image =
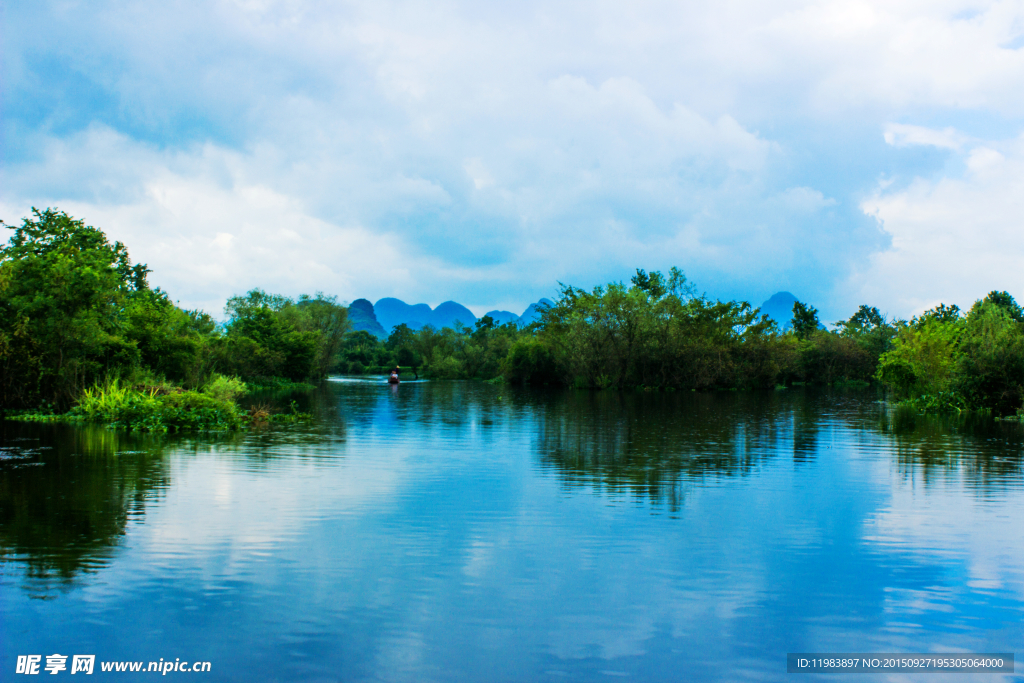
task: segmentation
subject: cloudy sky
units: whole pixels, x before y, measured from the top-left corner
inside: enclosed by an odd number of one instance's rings
[[[558,281],[586,287],[628,277],[636,267],[663,270],[677,264],[709,296],[760,301],[782,289],[818,306],[827,321],[848,317],[861,302],[904,317],[942,301],[966,306],[993,288],[1024,295],[1024,3],[958,0],[633,2],[402,2],[37,0],[5,3],[2,12],[2,164],[0,218],[15,224],[33,207],[58,206],[126,243],[133,257],[154,269],[150,279],[183,304],[221,314],[225,298],[257,286],[290,295],[320,290],[346,300],[392,296],[433,305],[452,298],[480,313],[495,307],[519,312],[538,297],[555,295]]]

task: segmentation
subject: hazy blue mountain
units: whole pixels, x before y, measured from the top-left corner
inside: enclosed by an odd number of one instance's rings
[[[444,327],[453,327],[457,321],[468,327],[473,325],[477,319],[471,311],[457,302],[448,301],[438,305],[436,309],[431,309],[429,305],[425,304],[410,305],[398,299],[389,297],[380,300],[373,305],[377,319],[385,330],[389,332],[396,326],[404,323],[414,330],[418,330],[427,325],[440,329]]]
[[[350,308],[350,317],[356,330],[363,329],[385,339],[394,327],[401,324],[407,324],[411,329],[418,330],[427,325],[440,329],[446,327],[454,327],[457,321],[468,327],[472,327],[478,318],[466,307],[454,301],[443,302],[433,309],[427,304],[410,305],[397,298],[386,297],[373,304],[363,298],[353,302]],[[510,312],[494,310],[487,313],[499,324],[516,323],[525,326],[539,319],[541,307],[553,305],[549,299],[543,298],[528,307],[521,317]]]
[[[779,326],[780,330],[784,331],[789,329],[792,325],[793,309],[793,304],[799,300],[794,295],[787,291],[782,291],[774,294],[766,301],[761,306],[761,312],[770,316]],[[825,326],[819,323],[819,329],[826,329]]]
[[[384,339],[388,336],[384,329],[376,317],[373,304],[365,299],[358,299],[349,304],[348,315],[353,331],[366,331],[380,339]]]
[[[761,306],[761,313],[766,314],[778,323],[780,329],[785,330],[791,325],[793,304],[797,301],[796,297],[788,291],[782,291],[774,294],[766,301]]]
[[[433,310],[425,304],[410,305],[398,299],[389,297],[378,300],[373,306],[378,320],[382,326],[389,334],[394,327],[403,323],[414,329],[419,329],[428,323]]]
[[[472,327],[478,318],[466,307],[453,301],[446,301],[439,305],[433,311],[432,317],[430,322],[435,328],[440,329],[444,327],[454,327],[456,322],[460,322],[463,326]]]
[[[539,301],[529,306],[519,319],[520,325],[525,326],[535,322],[540,319],[540,313],[543,308],[547,306],[552,306],[553,302],[546,298],[541,298]]]
[[[501,325],[518,322],[521,317],[508,311],[502,311],[494,310],[486,313],[485,316],[489,316],[494,320],[496,324]]]

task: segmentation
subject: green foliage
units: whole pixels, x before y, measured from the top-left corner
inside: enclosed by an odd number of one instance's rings
[[[247,381],[261,382],[271,378],[282,378],[294,382],[322,379],[329,372],[344,344],[344,338],[349,328],[347,309],[337,304],[336,299],[319,293],[314,298],[304,295],[297,301],[255,289],[245,295],[229,298],[225,310],[232,317],[227,326],[227,332],[219,347],[217,366],[221,371],[236,375]]]
[[[33,218],[26,218],[0,252],[0,346],[5,351],[0,380],[0,401],[4,407],[31,406],[47,400],[66,408],[83,388],[114,368],[139,363],[139,345],[125,332],[131,323],[127,312],[135,297],[149,296],[145,265],[131,263],[126,248],[119,241],[111,245],[101,231],[56,210],[33,211]]]
[[[923,314],[901,329],[892,346],[880,359],[878,378],[891,388],[894,397],[922,410],[990,410],[999,415],[1014,415],[1024,407],[1024,324],[1019,306],[1007,292],[992,292],[983,300],[976,302],[967,316],[961,317],[959,309],[942,305]]]
[[[604,388],[643,387],[700,389],[773,386],[780,371],[781,343],[776,324],[746,303],[713,301],[703,297],[695,298],[680,269],[673,269],[669,278],[639,270],[630,289],[617,282],[588,291],[564,285],[558,301],[543,314],[537,336],[548,351],[561,381],[571,386]]]
[[[1018,323],[1024,322],[1024,310],[1020,307],[1012,296],[1007,291],[991,291],[985,298],[982,303],[987,304],[991,304],[1002,310],[1014,321]]]
[[[193,391],[177,391],[161,394],[156,389],[144,390],[124,384],[116,378],[84,390],[77,403],[68,414],[69,419],[90,422],[104,423],[131,430],[148,431],[220,431],[238,428],[241,424],[240,412],[232,401],[222,399],[210,394]]]
[[[668,293],[668,288],[663,275],[659,271],[654,271],[649,275],[642,269],[637,269],[636,275],[631,278],[631,282],[635,288],[646,292],[655,299],[659,299]]]
[[[502,366],[503,375],[507,381],[518,384],[544,385],[560,383],[554,357],[550,348],[541,340],[531,336],[525,336],[516,340],[511,346]]]
[[[232,402],[240,396],[246,393],[249,390],[245,383],[236,377],[227,377],[216,373],[207,384],[202,388],[202,392],[220,401],[225,401]]]
[[[437,379],[459,379],[465,377],[465,366],[461,359],[457,358],[453,354],[445,355],[441,348],[435,348],[435,352],[430,364],[430,376]]]
[[[818,310],[812,306],[796,301],[793,306],[793,310],[792,327],[794,332],[799,339],[805,339],[818,330],[820,323],[818,316]]]
[[[963,330],[963,320],[944,307],[939,310],[927,312],[899,331],[898,336],[893,339],[892,348],[881,356],[877,372],[877,378],[893,389],[897,398],[903,399],[915,398],[924,394],[937,394],[951,389],[952,374],[955,369],[959,339]]]
[[[174,305],[166,294],[157,290],[136,293],[129,303],[125,311],[127,322],[124,335],[140,350],[139,365],[149,369],[170,380],[194,388],[205,382],[215,367],[216,324],[209,315],[200,311],[185,311]]]
[[[421,375],[436,379],[492,379],[501,375],[502,365],[514,341],[526,333],[515,325],[497,325],[492,318],[484,316],[471,330],[462,326],[437,330],[429,325],[417,331],[403,324],[394,327],[388,339],[383,343],[367,332],[359,331],[346,335],[334,366],[338,371],[351,374],[375,373],[382,374],[398,366],[404,371],[411,371],[417,378]]]
[[[0,409],[75,408],[79,417],[105,415],[119,423],[168,428],[231,425],[233,418],[224,417],[210,401],[232,402],[247,381],[257,385],[298,384],[324,377],[336,359],[348,326],[347,309],[322,293],[293,300],[257,289],[228,301],[227,310],[232,319],[222,332],[207,313],[179,309],[162,290],[148,288],[146,265],[132,264],[124,244],[109,242],[103,232],[58,210],[33,211],[33,216],[24,220],[0,251]],[[177,385],[193,390],[205,387],[203,392],[179,392]],[[116,390],[105,378],[121,378]]]
[[[989,409],[999,415],[1012,415],[1024,407],[1024,324],[1019,319],[1019,309],[1010,297],[1011,306],[988,299],[975,305],[967,316],[959,346],[956,374],[956,388],[972,407]]]
[[[179,309],[163,291],[148,288],[146,265],[132,263],[123,244],[109,242],[103,232],[57,210],[33,211],[0,250],[0,409],[37,409],[36,420],[70,408],[69,418],[112,423],[136,430],[232,429],[244,422],[233,402],[250,387],[304,387],[331,372],[385,372],[396,365],[436,379],[503,378],[509,382],[603,388],[694,389],[768,388],[805,383],[863,383],[876,378],[890,388],[894,397],[923,410],[990,410],[1001,416],[1024,412],[1024,311],[1007,291],[992,291],[965,315],[955,306],[941,305],[909,321],[889,320],[876,308],[865,305],[831,331],[821,328],[815,307],[794,303],[792,333],[781,334],[773,321],[743,301],[715,301],[699,296],[678,267],[665,274],[637,269],[629,287],[617,282],[588,291],[563,285],[557,303],[543,311],[540,321],[525,328],[499,324],[485,315],[472,329],[395,326],[385,343],[366,332],[350,332],[347,308],[321,293],[294,299],[256,289],[227,301],[228,323],[220,330],[208,314]]]
[[[829,384],[859,380],[864,381],[869,380],[874,373],[877,356],[868,344],[860,343],[858,339],[822,330],[816,330],[798,343],[797,373],[802,380],[816,383]]]

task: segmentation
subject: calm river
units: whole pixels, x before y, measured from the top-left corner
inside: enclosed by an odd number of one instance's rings
[[[1020,652],[1024,636],[1024,433],[1018,425],[987,421],[949,422],[886,411],[873,391],[665,394],[531,391],[469,382],[404,383],[395,389],[377,381],[337,380],[301,400],[318,416],[315,424],[229,436],[137,436],[100,429],[4,422],[0,454],[0,680],[31,680],[15,674],[18,655],[41,654],[40,674],[50,654],[68,655],[66,677],[75,654],[95,654],[95,678],[154,681],[157,673],[102,673],[101,661],[209,661],[209,674],[170,672],[167,679],[217,681],[658,681],[817,680],[816,674],[786,674],[786,652]],[[956,674],[944,680],[1011,680],[1015,676]],[[867,674],[857,682],[897,678]]]

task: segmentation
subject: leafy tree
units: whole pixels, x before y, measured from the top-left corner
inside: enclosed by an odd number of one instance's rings
[[[33,215],[16,228],[8,243],[0,249],[0,343],[6,350],[1,381],[3,405],[32,405],[44,400],[67,408],[77,394],[107,371],[139,363],[137,344],[125,335],[128,319],[127,311],[133,298],[148,294],[147,269],[143,264],[131,264],[127,249],[119,242],[110,243],[103,232],[60,211],[32,209]]]
[[[923,314],[901,329],[890,350],[881,356],[877,377],[892,389],[896,398],[913,401],[924,408],[985,408],[1000,414],[1014,414],[1024,409],[1024,324],[1018,319],[1020,311],[1013,299],[1004,292],[992,292],[983,300],[976,302],[967,316],[961,316],[959,309],[942,305]]]
[[[917,327],[919,327],[930,321],[934,321],[942,323],[952,323],[958,321],[961,317],[961,310],[955,305],[947,306],[941,302],[937,307],[928,310],[913,319],[911,324]]]
[[[227,333],[220,357],[220,368],[248,380],[262,380],[278,377],[296,381],[318,378],[324,354],[320,352],[323,334],[302,312],[291,310],[296,304],[286,297],[271,294],[255,289],[242,296],[231,297],[224,310],[232,317],[227,326]]]
[[[302,294],[295,305],[285,304],[279,309],[283,318],[299,331],[316,334],[316,350],[309,376],[319,380],[327,375],[342,345],[345,334],[351,329],[347,308],[338,304],[336,297],[324,295],[321,291],[312,296]]]
[[[397,350],[403,348],[412,348],[416,340],[416,332],[410,328],[407,324],[402,323],[394,327],[386,342],[386,347],[390,350]]]
[[[993,298],[991,294],[986,299],[975,304],[964,322],[956,368],[956,389],[972,407],[987,408],[1001,415],[1011,415],[1024,410],[1024,326],[1018,319],[1019,311],[1010,297],[1008,306],[1005,299]]]
[[[1004,310],[1011,319],[1019,323],[1024,321],[1024,311],[1021,307],[1009,293],[1005,291],[994,291],[989,293],[983,301],[983,303],[993,304]]]
[[[795,335],[800,339],[805,339],[818,330],[820,323],[818,316],[818,311],[815,307],[796,301],[793,306],[793,312],[792,325]]]
[[[658,271],[654,271],[649,275],[642,269],[637,269],[636,275],[631,278],[632,284],[639,289],[646,292],[655,299],[659,299],[665,295],[668,291],[668,287],[662,274]]]
[[[503,374],[508,381],[517,384],[543,385],[548,384],[561,383],[558,375],[555,361],[550,349],[536,337],[525,336],[514,342],[502,364]]]

